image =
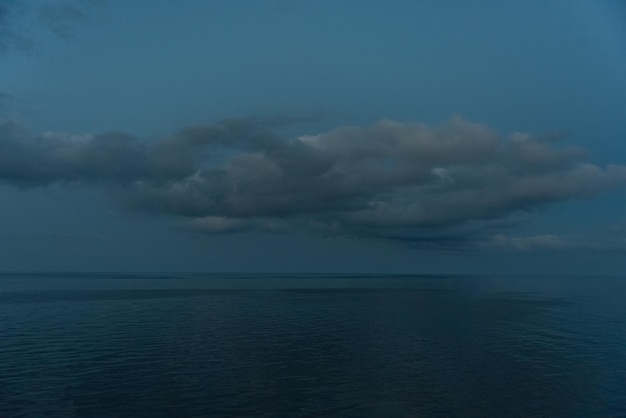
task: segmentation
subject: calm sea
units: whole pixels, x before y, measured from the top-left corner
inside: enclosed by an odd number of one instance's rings
[[[0,417],[494,417],[626,417],[626,277],[538,277],[281,275],[0,274]]]

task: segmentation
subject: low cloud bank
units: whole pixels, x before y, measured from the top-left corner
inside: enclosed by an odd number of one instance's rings
[[[573,250],[581,250],[587,252],[622,252],[626,251],[626,238],[622,235],[609,234],[605,235],[586,236],[574,235],[567,236],[547,234],[517,237],[513,237],[502,234],[495,235],[492,240],[484,243],[484,247],[494,249],[506,250],[518,252],[550,251]]]
[[[584,149],[568,146],[560,147],[554,139],[516,133],[503,138],[487,126],[453,118],[440,126],[382,120],[368,127],[342,127],[320,134],[286,138],[277,133],[275,124],[251,119],[226,120],[212,125],[188,127],[171,136],[149,142],[125,133],[82,134],[48,133],[35,137],[10,120],[0,122],[0,180],[19,187],[41,187],[56,183],[82,184],[104,189],[130,209],[177,215],[186,227],[209,233],[218,233],[253,230],[286,231],[296,228],[312,229],[327,234],[393,240],[421,247],[463,249],[497,234],[517,214],[566,200],[590,198],[598,194],[626,186],[626,165],[597,166],[589,162]],[[548,235],[528,242],[499,240],[502,247],[558,247],[562,244]]]

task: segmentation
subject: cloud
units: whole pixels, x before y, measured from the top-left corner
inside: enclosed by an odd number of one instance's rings
[[[38,16],[40,21],[54,33],[62,39],[68,40],[74,38],[74,27],[78,24],[89,20],[90,14],[90,6],[93,6],[93,1],[57,1],[44,2],[38,9]]]
[[[100,187],[129,209],[170,214],[179,217],[185,227],[209,233],[220,233],[252,230],[281,231],[308,229],[331,235],[392,240],[423,248],[463,250],[502,232],[515,216],[552,204],[573,199],[584,199],[626,186],[626,165],[597,166],[589,162],[586,152],[579,147],[559,146],[553,138],[516,133],[504,138],[486,126],[455,117],[440,126],[382,120],[368,127],[342,127],[323,133],[286,138],[277,133],[283,121],[263,121],[252,119],[235,119],[204,126],[187,127],[172,135],[150,143],[125,133],[82,134],[48,133],[34,137],[16,123],[6,120],[0,126],[0,180],[21,187],[40,187],[55,183],[71,183]],[[546,235],[523,240],[499,238],[500,245],[517,248],[554,248],[566,245],[556,237]]]
[[[10,94],[0,91],[0,120],[10,120],[8,119],[18,120],[24,116],[35,117],[39,114],[34,110],[25,105],[23,101]]]
[[[19,3],[13,0],[2,0],[0,3],[0,52],[5,52],[12,47],[24,50],[33,50],[33,42],[28,36],[23,33],[25,31],[20,26],[16,17],[18,9]]]
[[[5,52],[11,49],[25,50],[31,52],[35,49],[35,42],[32,30],[28,30],[29,26],[35,25],[43,27],[65,40],[74,38],[76,26],[91,19],[94,15],[98,14],[97,10],[103,0],[31,0],[27,1],[7,0],[0,0],[0,52]]]
[[[9,108],[10,108],[15,100],[13,96],[9,94],[1,92],[0,90],[0,116],[3,116],[3,113]]]
[[[502,234],[498,234],[493,237],[491,241],[484,243],[484,247],[519,252],[550,251],[575,250],[579,250],[601,252],[622,252],[626,251],[626,235],[608,236],[587,235],[583,236],[579,235],[567,236],[548,234],[520,237],[512,237]]]
[[[491,245],[497,248],[519,251],[550,250],[559,250],[575,248],[577,244],[573,241],[553,234],[546,234],[523,237],[507,237],[509,236],[499,234],[494,236]]]

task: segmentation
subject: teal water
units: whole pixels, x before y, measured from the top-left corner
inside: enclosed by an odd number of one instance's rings
[[[626,417],[626,277],[511,277],[297,275],[176,275],[76,274],[0,274],[0,417],[250,417],[417,417],[422,416],[505,417]]]

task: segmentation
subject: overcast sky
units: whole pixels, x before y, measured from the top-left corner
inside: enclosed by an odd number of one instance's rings
[[[214,1],[0,0],[0,270],[127,271],[482,273],[547,273],[624,274],[626,265],[626,3],[619,0],[465,1],[344,1],[284,0]]]

